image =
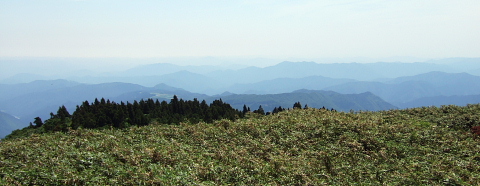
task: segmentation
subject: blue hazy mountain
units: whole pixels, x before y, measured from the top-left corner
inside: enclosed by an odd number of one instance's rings
[[[221,98],[228,103],[232,102],[231,104],[236,108],[241,109],[245,103],[253,106],[263,104],[265,109],[281,106],[286,108],[292,106],[295,102],[299,101],[312,107],[328,107],[343,111],[344,110],[378,110],[396,108],[371,93],[344,95],[338,93],[322,91],[311,91],[309,92],[301,91],[283,94],[257,95],[242,95],[229,93],[216,96],[209,96],[205,94],[195,93],[180,88],[176,88],[163,83],[152,87],[146,87],[139,85],[128,83],[81,84],[69,81],[55,80],[53,81],[37,81],[26,84],[18,84],[15,89],[5,89],[4,95],[13,95],[12,91],[21,90],[30,90],[31,87],[52,86],[57,82],[62,82],[65,84],[59,84],[54,88],[44,88],[37,91],[27,91],[18,93],[18,95],[11,98],[0,101],[0,109],[19,117],[21,122],[26,126],[37,116],[45,120],[49,118],[51,112],[55,113],[62,104],[72,113],[77,105],[81,104],[85,100],[93,102],[95,98],[103,98],[118,102],[122,101],[124,102],[150,98],[169,101],[175,95],[182,99],[189,100],[196,98],[200,100],[204,99],[210,101]],[[271,99],[270,102],[264,102],[265,99]]]
[[[480,76],[476,76],[464,73],[428,72],[430,73],[421,74],[413,76],[401,77],[385,82],[368,82],[364,81],[360,82],[351,82],[326,88],[325,90],[330,90],[345,94],[368,92],[372,92],[373,94],[377,95],[388,102],[398,106],[405,107],[405,103],[413,101],[422,98],[442,96],[451,96],[455,95],[459,96],[474,95],[480,94]]]
[[[23,123],[18,119],[11,115],[0,111],[0,138],[4,138],[7,135],[11,133],[11,131],[28,126],[28,124]]]
[[[61,88],[69,87],[73,87],[74,86],[79,85],[79,83],[71,81],[63,80],[60,79],[56,80],[39,80],[33,81],[29,83],[11,84],[0,84],[0,101],[2,101],[10,99],[16,97],[20,95],[35,93],[49,90],[53,90]]]
[[[407,102],[403,103],[399,103],[398,106],[402,108],[411,108],[427,106],[436,106],[438,107],[444,105],[452,105],[465,106],[469,104],[473,104],[480,103],[480,94],[478,95],[464,95],[442,96],[438,96],[424,97],[420,98]]]
[[[138,76],[156,76],[169,74],[181,71],[188,71],[194,73],[200,74],[204,74],[209,73],[214,71],[228,69],[228,65],[227,67],[223,66],[201,65],[197,66],[189,65],[186,66],[176,65],[168,63],[156,63],[154,64],[150,64],[138,66],[127,70],[122,72],[117,75],[122,76],[129,76],[133,77]]]
[[[301,87],[283,88],[281,84],[274,83],[274,79],[282,79],[287,80],[290,78],[296,79],[317,76],[335,79],[349,79],[357,81],[385,81],[404,76],[412,76],[433,71],[452,73],[469,72],[475,74],[480,74],[480,58],[448,58],[450,59],[433,60],[426,62],[409,63],[393,62],[361,63],[326,63],[304,62],[282,62],[272,66],[264,67],[251,67],[241,68],[229,66],[200,65],[196,66],[192,65],[185,66],[165,63],[159,63],[146,65],[142,65],[122,71],[114,73],[80,76],[73,74],[66,79],[82,83],[94,84],[114,82],[120,82],[136,84],[148,87],[161,83],[191,91],[213,95],[228,91],[239,93],[249,92],[250,93],[280,93],[277,91],[284,90],[287,92],[300,88],[313,89],[318,89],[318,87],[309,87],[308,85]],[[266,81],[272,81],[273,84],[268,85],[272,89],[256,90],[259,85]],[[19,80],[24,76],[31,76],[27,78],[34,79],[36,74],[28,75],[24,74],[11,77],[9,81]],[[37,78],[53,78],[51,77],[37,76]],[[238,87],[246,87],[244,91]]]
[[[443,72],[469,72],[473,69],[480,69],[480,58],[445,58],[443,59],[439,59],[426,61],[425,63],[435,64],[449,67],[451,69]],[[434,69],[430,70],[433,71],[433,70]]]
[[[255,94],[234,94],[226,96],[217,96],[209,98],[208,100],[220,99],[230,104],[235,108],[242,109],[244,104],[253,110],[258,109],[260,104],[265,111],[272,111],[276,107],[280,106],[284,108],[291,108],[295,102],[301,102],[303,107],[306,103],[309,107],[320,108],[324,107],[329,108],[333,108],[339,111],[362,110],[367,110],[371,111],[382,110],[395,109],[395,106],[386,102],[379,97],[369,92],[357,94],[342,94],[331,91],[311,90],[302,89],[304,90],[298,90],[290,93],[272,94],[259,95]]]
[[[0,84],[0,109],[19,117],[24,124],[32,121],[35,116],[48,117],[50,112],[56,112],[59,106],[64,105],[72,112],[76,105],[86,100],[92,101],[96,98],[105,98],[114,101],[130,101],[149,98],[156,98],[162,100],[169,100],[174,95],[187,99],[212,99],[221,97],[233,101],[238,101],[230,98],[236,97],[245,103],[237,103],[241,106],[247,103],[251,103],[251,108],[256,109],[254,104],[265,104],[266,108],[278,106],[290,107],[293,103],[302,100],[297,100],[300,93],[305,97],[311,96],[312,100],[301,98],[311,107],[319,106],[336,107],[340,110],[347,109],[374,110],[384,108],[391,108],[391,105],[381,106],[385,101],[400,108],[446,104],[458,104],[479,103],[476,95],[480,95],[480,77],[465,72],[480,73],[480,58],[450,58],[418,63],[386,63],[382,62],[374,63],[341,63],[323,64],[311,62],[283,62],[272,66],[262,67],[231,68],[223,66],[184,66],[168,64],[161,64],[143,65],[116,73],[98,74],[82,72],[85,76],[77,76],[73,73],[68,80],[35,80],[37,78],[55,78],[53,76],[38,75],[34,72],[49,68],[37,65],[40,69],[31,70],[26,74],[18,74],[6,79],[11,83],[17,80],[20,82],[34,80],[28,83],[6,84]],[[368,98],[373,100],[373,94],[382,100],[378,106],[368,101],[361,101],[357,106],[357,100],[339,96],[328,91],[337,92],[341,95],[348,95],[362,100]],[[351,104],[350,108],[344,107],[347,103],[325,102],[326,95],[345,100]],[[291,92],[298,89],[321,90],[325,92]],[[285,100],[285,102],[276,100],[264,103],[263,99],[270,99],[273,97]],[[241,95],[243,94],[264,94],[262,95]],[[256,100],[256,96],[264,98]],[[60,60],[55,64],[62,64]]]
[[[296,78],[279,78],[271,80],[266,80],[255,83],[245,84],[237,84],[230,86],[227,90],[231,92],[242,94],[242,93],[251,94],[274,94],[290,92],[297,90],[306,88],[316,90],[320,90],[331,86],[343,84],[349,82],[355,82],[355,80],[349,79],[341,79],[331,78],[320,76],[308,76],[310,77]]]
[[[55,80],[51,81],[37,81],[25,84],[18,84],[9,89],[9,88],[3,89],[2,94],[10,96],[6,99],[2,99],[0,102],[0,109],[5,110],[5,112],[18,116],[23,122],[32,121],[33,117],[40,116],[44,118],[48,116],[50,112],[56,112],[59,106],[64,105],[69,109],[73,109],[78,104],[86,100],[93,101],[94,98],[113,98],[121,94],[137,90],[146,90],[147,88],[139,85],[124,83],[110,83],[90,85],[61,80]],[[27,90],[25,91],[17,91],[19,90]],[[36,91],[32,88],[37,88]]]
[[[382,76],[369,68],[363,64],[357,63],[346,63],[322,64],[311,62],[283,62],[276,65],[262,68],[256,67],[251,67],[238,70],[218,71],[213,72],[205,75],[218,79],[222,79],[226,82],[243,83],[241,84],[251,83],[255,83],[267,80],[271,80],[279,78],[300,78],[312,76],[322,76],[331,78],[354,79],[360,80],[381,78]]]
[[[36,74],[24,73],[19,73],[21,74],[16,74],[12,76],[0,80],[0,83],[5,84],[13,84],[26,83],[38,80],[45,80],[50,79],[49,77],[41,75]]]

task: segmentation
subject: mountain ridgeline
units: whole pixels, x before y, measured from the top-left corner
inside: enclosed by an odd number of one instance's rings
[[[362,110],[376,111],[383,110],[396,109],[397,107],[384,101],[377,96],[369,92],[367,92],[356,94],[342,94],[331,91],[311,90],[302,89],[288,93],[259,95],[255,94],[233,94],[215,97],[214,98],[220,98],[226,102],[230,103],[235,108],[240,108],[245,104],[252,108],[257,108],[261,105],[266,110],[272,110],[276,107],[280,106],[286,108],[291,107],[292,103],[299,102],[306,104],[310,107],[315,108],[321,108],[325,107],[330,108],[334,108],[335,110],[347,112],[351,110],[357,111]]]
[[[362,110],[367,110],[374,111],[378,110],[395,109],[396,107],[384,101],[380,98],[370,93],[352,94],[340,94],[330,91],[318,91],[300,90],[288,93],[259,95],[226,93],[219,95],[210,96],[205,94],[197,93],[193,93],[180,88],[176,88],[165,84],[159,84],[153,87],[148,87],[127,83],[119,83],[85,84],[64,80],[42,80],[28,83],[11,85],[0,84],[0,103],[0,108],[6,113],[16,116],[20,119],[20,124],[12,129],[17,129],[25,127],[36,117],[45,118],[50,118],[49,113],[57,110],[60,105],[64,105],[69,111],[75,110],[77,105],[81,105],[86,100],[93,103],[95,98],[104,98],[116,103],[127,102],[133,103],[135,101],[150,99],[169,102],[175,94],[184,100],[192,100],[196,98],[199,100],[205,100],[209,103],[221,99],[225,102],[229,103],[233,108],[241,110],[245,104],[249,107],[255,109],[262,105],[266,111],[271,111],[276,107],[281,106],[285,108],[290,107],[295,102],[299,101],[312,107],[317,108],[326,107],[333,108],[339,111]],[[0,123],[3,129],[7,130],[4,124]],[[13,130],[9,130],[4,132],[9,133]]]
[[[49,113],[57,110],[59,105],[64,105],[67,110],[75,110],[77,105],[83,105],[82,101],[94,102],[94,98],[102,98],[118,104],[150,99],[169,102],[174,95],[187,101],[195,98],[209,102],[221,99],[230,104],[235,109],[242,110],[244,105],[257,109],[260,105],[268,112],[279,106],[286,108],[295,102],[300,102],[314,108],[327,107],[346,112],[364,110],[372,111],[430,106],[453,105],[463,106],[470,104],[480,103],[480,58],[453,58],[414,63],[389,62],[367,63],[329,63],[301,62],[283,62],[272,66],[260,67],[197,66],[185,66],[163,63],[138,66],[125,71],[98,74],[92,73],[80,75],[72,72],[65,76],[56,75],[40,77],[34,74],[19,74],[0,80],[0,110],[21,122],[7,122],[0,120],[0,135],[15,129],[26,127],[35,117],[50,118]]]

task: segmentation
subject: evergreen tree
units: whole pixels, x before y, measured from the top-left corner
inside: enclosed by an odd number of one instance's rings
[[[42,126],[43,124],[43,122],[41,118],[40,117],[35,117],[34,120],[33,124],[34,122],[35,126],[36,128],[37,126],[37,128]]]
[[[94,103],[94,105],[99,105],[100,103],[97,98],[95,98]]]
[[[275,114],[279,112],[278,108],[276,107],[275,106],[272,112],[272,114]]]
[[[124,128],[125,126],[124,127],[125,115],[123,109],[121,106],[117,106],[114,111],[113,118],[112,116],[112,121],[113,127],[118,128]]]
[[[246,105],[244,104],[242,113],[243,113],[244,116],[248,111],[248,109]]]
[[[210,109],[205,100],[203,100],[200,105],[200,107],[203,113],[203,121],[209,123],[213,122],[213,117]]]
[[[177,96],[175,94],[172,100],[171,98],[171,100],[170,104],[172,108],[172,112],[175,113],[179,113],[179,101]]]
[[[258,109],[255,111],[253,112],[263,115],[265,115],[265,112],[262,106],[260,105]]]
[[[293,109],[297,109],[295,108],[301,109],[302,107],[301,103],[300,102],[296,102],[293,106]]]
[[[64,105],[63,105],[60,107],[59,108],[57,112],[56,117],[61,119],[61,121],[65,121],[66,118],[70,118],[71,116]]]

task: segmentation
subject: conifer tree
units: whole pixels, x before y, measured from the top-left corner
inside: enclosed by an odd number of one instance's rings
[[[272,114],[275,114],[279,112],[277,107],[274,107],[273,112],[272,110]]]
[[[99,105],[100,103],[97,98],[95,98],[94,103],[94,105]]]
[[[37,128],[42,126],[43,124],[43,122],[41,118],[40,117],[35,117],[34,120],[33,124],[34,122],[35,126],[36,128],[37,126]]]
[[[70,118],[71,116],[68,111],[64,105],[62,105],[58,110],[56,116],[57,117],[61,119],[61,121],[65,121],[66,118]]]
[[[248,111],[248,109],[246,105],[244,104],[242,113],[243,113],[244,116]]]
[[[301,109],[302,107],[301,103],[300,102],[296,102],[293,106],[293,109],[297,109],[295,108]]]
[[[265,115],[265,112],[262,106],[260,105],[258,109],[255,111],[257,112],[253,111],[256,113],[263,115]]]

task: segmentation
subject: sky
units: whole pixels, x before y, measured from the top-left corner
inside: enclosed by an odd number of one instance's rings
[[[412,57],[426,59],[456,57],[480,57],[480,0],[474,0],[280,0],[240,0],[236,1],[214,0],[178,0],[174,1],[154,0],[0,0],[0,58],[21,57],[88,58],[164,58],[187,57],[232,57],[286,59],[352,58],[358,57],[373,58]]]

